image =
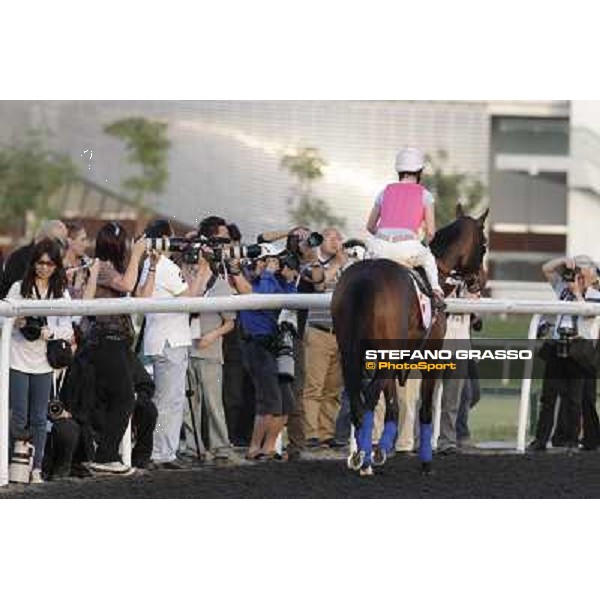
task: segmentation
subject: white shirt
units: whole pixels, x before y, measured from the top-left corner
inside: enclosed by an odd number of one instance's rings
[[[470,325],[471,315],[467,313],[463,314],[449,314],[447,317],[447,325],[446,329],[445,340],[470,340],[471,336]],[[478,295],[469,293],[465,286],[461,281],[457,286],[448,296],[450,298],[458,298],[475,299],[479,297]]]
[[[13,327],[10,348],[10,368],[22,372],[32,374],[41,374],[50,373],[54,370],[47,361],[47,344],[45,340],[28,341],[23,335],[18,327]],[[47,316],[47,326],[54,338],[69,340],[73,337],[72,317],[66,316]],[[20,292],[21,280],[13,284],[7,295],[7,299],[23,299]],[[66,290],[63,297],[70,300],[70,294]]]
[[[185,313],[146,314],[146,326],[144,336],[144,354],[148,356],[155,356],[162,355],[167,341],[171,347],[182,347],[191,346],[192,342],[189,320],[189,315]],[[163,254],[156,265],[155,282],[154,290],[152,294],[152,298],[173,298],[179,296],[189,288],[178,266]],[[140,280],[140,285],[144,285],[148,276],[150,265],[150,260],[146,258]]]

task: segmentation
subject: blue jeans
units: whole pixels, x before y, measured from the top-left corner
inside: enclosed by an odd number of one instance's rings
[[[348,442],[351,431],[351,417],[349,396],[344,388],[342,394],[342,398],[340,410],[337,417],[336,424],[336,432],[335,436],[337,441],[344,442]]]
[[[48,404],[50,398],[52,383],[52,373],[32,374],[10,369],[9,394],[9,400],[11,413],[10,428],[10,454],[12,455],[15,439],[30,438],[35,450],[33,468],[41,468],[42,464],[46,439],[47,414]]]

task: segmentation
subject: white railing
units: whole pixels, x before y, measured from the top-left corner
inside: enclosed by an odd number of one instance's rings
[[[150,313],[185,313],[272,309],[283,308],[295,309],[328,308],[331,301],[331,294],[276,294],[270,295],[251,294],[216,298],[139,299],[133,298],[106,300],[6,300],[0,302],[0,316],[3,320],[0,347],[0,486],[8,485],[9,401],[9,359],[10,341],[15,318],[22,316],[49,315],[65,315],[69,316]],[[452,313],[503,314],[532,314],[528,338],[534,340],[540,315],[572,314],[586,316],[600,316],[600,303],[582,303],[497,300],[449,300],[447,312]],[[527,361],[521,391],[516,449],[523,453],[525,448],[531,381],[531,361]]]

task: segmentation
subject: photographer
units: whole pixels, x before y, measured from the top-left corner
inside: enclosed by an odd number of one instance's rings
[[[295,256],[300,266],[300,275],[297,287],[298,293],[306,293],[323,292],[325,288],[324,271],[318,260],[318,246],[324,241],[321,235],[305,227],[299,226],[287,232],[273,232],[269,234],[263,234],[262,238],[271,241],[287,237],[285,255]],[[288,438],[288,456],[290,460],[296,460],[301,458],[306,445],[305,421],[303,395],[305,372],[305,346],[304,341],[308,310],[297,310],[297,334],[295,338],[293,347],[295,366],[295,378],[293,384],[294,401],[292,410],[289,415],[287,428]]]
[[[178,448],[186,398],[185,381],[189,350],[192,343],[188,313],[146,314],[143,341],[144,354],[150,357],[153,365],[155,386],[154,401],[158,410],[158,419],[154,439],[152,458],[159,468],[181,468],[176,453]],[[179,267],[168,257],[166,252],[152,250],[144,263],[136,295],[140,297],[169,298],[198,295],[203,281],[200,275],[187,281]],[[157,240],[172,237],[173,231],[170,223],[165,220],[156,220],[146,228],[145,235],[148,240]],[[197,262],[203,260],[201,252],[194,256]]]
[[[10,451],[12,455],[15,440],[31,440],[35,450],[31,475],[31,483],[43,483],[41,471],[44,453],[48,407],[51,392],[53,367],[48,363],[48,340],[65,340],[71,343],[73,336],[70,317],[48,317],[21,317],[16,320],[10,347],[10,387],[9,392],[11,416],[10,429]],[[70,298],[66,288],[66,281],[60,245],[48,238],[33,245],[31,259],[22,281],[15,282],[8,292],[7,299],[55,299]]]
[[[239,315],[242,339],[242,352],[244,364],[252,379],[256,393],[256,417],[251,441],[247,456],[248,459],[267,459],[278,458],[275,452],[275,444],[286,423],[294,401],[292,389],[289,381],[280,378],[277,359],[280,337],[278,324],[279,310],[257,310],[255,311],[241,311]],[[262,294],[292,293],[296,291],[295,281],[298,275],[298,265],[289,257],[284,257],[281,261],[279,256],[268,256],[265,269],[251,284],[252,292]]]
[[[190,351],[190,362],[187,375],[190,388],[193,392],[192,404],[199,437],[198,442],[199,448],[195,447],[195,440],[189,435],[190,427],[186,427],[186,442],[189,449],[195,453],[202,453],[207,449],[218,459],[233,459],[223,403],[223,337],[234,329],[235,314],[224,312],[215,313],[204,312],[197,315],[192,315],[191,323],[192,331],[192,347]],[[193,269],[188,264],[187,269],[190,279],[194,273],[202,280],[199,295],[206,297],[229,297],[232,292],[224,273],[220,277],[218,265],[203,258]],[[211,240],[213,231],[218,234],[220,225],[216,229],[206,226],[204,220],[200,225],[199,232],[209,233],[207,237]],[[203,415],[206,415],[206,444],[202,443]],[[229,234],[215,236],[223,242],[229,241]],[[191,419],[191,415],[187,415],[186,421]]]
[[[554,428],[556,399],[559,395],[563,404],[564,416],[564,445],[571,450],[577,448],[580,428],[582,393],[584,381],[594,372],[592,342],[595,338],[593,331],[594,318],[588,318],[566,315],[558,315],[551,342],[545,344],[540,355],[545,361],[544,379],[540,401],[540,409],[535,438],[528,447],[531,451],[544,451]],[[566,257],[550,261],[543,265],[542,270],[560,300],[572,302],[583,302],[587,291],[597,280],[596,266],[588,256],[578,256],[574,258]],[[587,344],[581,342],[588,339]]]
[[[131,317],[125,314],[97,315],[87,320],[89,326],[86,341],[86,350],[94,370],[96,411],[102,414],[98,443],[91,468],[98,472],[116,474],[127,474],[132,471],[120,461],[119,446],[127,428],[133,407],[134,392],[130,356],[134,333]],[[89,281],[85,293],[85,297],[104,298],[122,298],[133,292],[137,280],[140,261],[146,249],[145,239],[138,240],[133,246],[127,263],[127,233],[118,222],[109,222],[100,229],[96,238],[96,257],[99,261],[97,281]]]
[[[335,434],[336,421],[341,405],[341,395],[343,383],[337,343],[329,310],[312,309],[308,319],[308,326],[305,338],[305,378],[303,396],[307,443],[311,446],[334,447],[338,445]],[[342,245],[342,235],[335,227],[328,227],[323,232],[323,240],[317,252],[318,264],[322,273],[322,280],[312,280],[314,292],[332,292],[343,270],[349,263],[349,258]]]

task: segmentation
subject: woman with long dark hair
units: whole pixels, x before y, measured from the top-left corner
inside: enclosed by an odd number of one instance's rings
[[[91,351],[91,359],[95,369],[97,413],[99,419],[95,426],[99,431],[98,447],[91,468],[99,472],[126,474],[130,469],[122,463],[119,453],[119,445],[126,430],[133,409],[134,393],[130,356],[134,333],[130,315],[99,315],[92,319],[87,341]],[[96,237],[96,257],[100,262],[97,279],[91,278],[86,293],[96,298],[123,298],[135,289],[141,258],[145,251],[145,243],[143,239],[133,244],[128,263],[127,258],[127,234],[120,224],[112,221],[101,228]]]
[[[73,332],[70,317],[50,316],[40,318],[18,318],[15,324],[10,347],[10,371],[11,453],[15,440],[30,439],[35,449],[30,483],[42,483],[41,470],[46,437],[47,412],[51,391],[53,369],[47,361],[47,342],[51,339],[64,339],[72,342]],[[66,288],[66,277],[63,265],[60,245],[53,240],[45,239],[34,245],[32,255],[23,280],[14,283],[7,294],[7,299],[53,299],[70,298]]]

